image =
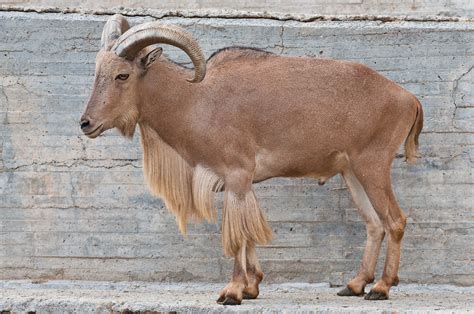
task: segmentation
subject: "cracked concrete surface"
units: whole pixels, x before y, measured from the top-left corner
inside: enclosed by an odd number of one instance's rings
[[[337,297],[336,292],[341,288],[332,288],[327,284],[310,284],[298,283],[262,284],[260,297],[255,300],[244,300],[241,306],[222,306],[214,302],[223,284],[193,283],[185,283],[175,284],[169,283],[113,282],[55,281],[33,283],[29,281],[0,281],[0,311],[25,312],[45,312],[110,313],[191,312],[195,313],[252,312],[278,313],[286,312],[345,313],[361,313],[382,312],[386,313],[411,312],[421,313],[432,312],[452,312],[463,313],[474,312],[474,288],[464,288],[445,285],[402,285],[393,288],[389,301],[368,301],[358,297]]]
[[[473,77],[469,77],[471,73],[474,68],[474,65],[471,65],[468,70],[463,72],[460,76],[453,81],[452,101],[455,107],[453,114],[453,127],[460,130],[465,129],[469,129],[470,131],[474,131],[474,127],[471,122],[472,116],[473,115],[471,112],[474,105],[474,92],[472,86]],[[459,110],[462,110],[464,115],[467,117],[461,117],[457,116]],[[464,110],[469,110],[465,112]]]

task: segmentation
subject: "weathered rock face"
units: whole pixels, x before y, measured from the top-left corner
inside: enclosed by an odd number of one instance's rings
[[[192,227],[187,240],[181,237],[172,216],[158,199],[152,197],[144,186],[138,134],[131,143],[111,131],[94,141],[81,135],[78,121],[92,87],[95,57],[106,16],[69,14],[1,12],[0,17],[0,261],[0,279],[53,278],[106,280],[174,280],[225,281],[230,273],[230,260],[223,257],[220,247],[219,227],[208,224]],[[355,60],[366,64],[399,83],[419,97],[425,109],[425,127],[420,139],[423,157],[415,166],[408,166],[400,159],[395,160],[393,170],[394,187],[400,203],[409,216],[403,249],[400,276],[403,281],[449,283],[473,285],[474,231],[473,147],[474,117],[473,83],[474,25],[470,22],[441,22],[323,21],[308,23],[262,19],[220,19],[164,18],[166,22],[181,24],[194,34],[208,56],[216,49],[232,45],[254,46],[284,55],[302,55]],[[328,281],[341,285],[355,273],[363,251],[365,229],[340,178],[334,178],[321,188],[316,181],[304,179],[275,179],[256,185],[256,191],[275,232],[275,239],[270,246],[258,250],[268,281]],[[181,62],[189,62],[183,53],[165,46],[165,53]],[[132,25],[152,18],[130,17]],[[383,264],[382,254],[378,274]]]

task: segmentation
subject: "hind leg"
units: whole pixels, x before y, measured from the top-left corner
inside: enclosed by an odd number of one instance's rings
[[[363,187],[349,166],[342,174],[360,214],[366,223],[367,236],[367,240],[361,264],[357,275],[349,282],[345,288],[338,292],[338,296],[363,296],[366,284],[373,282],[376,265],[380,251],[381,245],[385,234],[383,226]]]
[[[398,284],[398,274],[400,259],[401,247],[401,243],[404,233],[406,222],[406,217],[397,202],[393,193],[391,184],[390,171],[391,160],[384,162],[374,162],[374,160],[368,160],[358,166],[354,166],[354,171],[356,175],[360,180],[369,198],[383,225],[385,231],[388,237],[387,244],[387,251],[383,274],[365,298],[369,300],[383,300],[388,299],[389,291],[392,286]]]

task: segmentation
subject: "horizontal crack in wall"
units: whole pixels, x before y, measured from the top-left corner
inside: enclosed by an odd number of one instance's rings
[[[408,15],[404,16],[374,15],[324,15],[298,14],[261,11],[248,11],[228,9],[211,9],[189,10],[168,10],[118,7],[109,9],[92,9],[70,8],[46,7],[27,7],[7,5],[0,5],[0,11],[21,12],[51,13],[74,14],[110,15],[118,13],[131,17],[152,17],[157,18],[172,17],[195,18],[213,18],[236,19],[266,19],[284,21],[311,22],[318,21],[370,21],[387,22],[404,21],[427,22],[474,22],[473,18],[459,17],[435,16],[425,16],[421,17]]]
[[[13,167],[4,167],[3,172],[12,172],[28,168],[40,166],[44,166],[63,167],[69,168],[81,166],[89,168],[98,168],[109,169],[126,167],[130,166],[138,169],[143,167],[139,166],[134,163],[140,161],[133,159],[126,159],[128,160],[120,159],[97,160],[93,159],[71,159],[73,160],[63,162],[57,161],[33,162],[28,164],[24,164]],[[99,162],[99,164],[93,164]]]

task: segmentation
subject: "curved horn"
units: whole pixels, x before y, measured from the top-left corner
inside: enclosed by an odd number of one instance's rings
[[[128,21],[120,14],[115,14],[107,20],[102,32],[101,41],[101,48],[106,50],[110,50],[116,40],[124,33],[130,28]]]
[[[195,74],[194,79],[188,81],[193,83],[200,82],[204,79],[206,72],[206,62],[203,53],[196,40],[185,30],[176,26],[162,24],[158,22],[149,22],[133,27],[121,36],[114,45],[112,49],[118,56],[123,57],[129,60],[133,60],[138,53],[144,48],[150,45],[161,43],[168,44],[180,48],[189,56],[195,67]]]

